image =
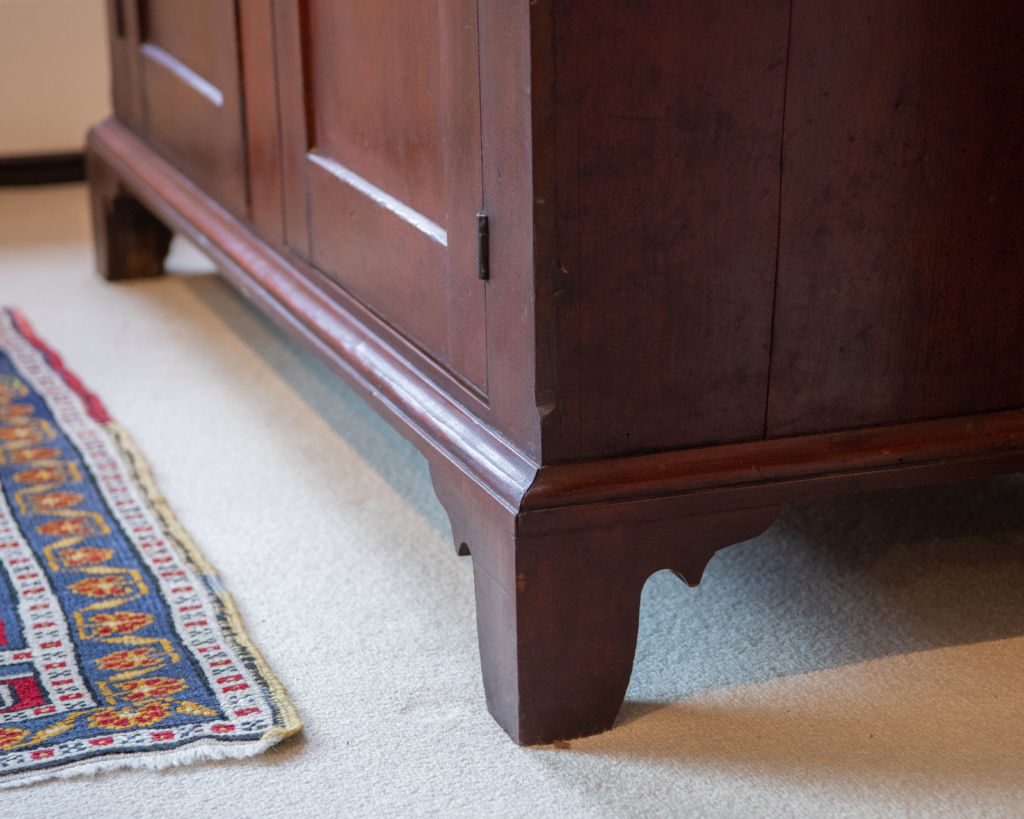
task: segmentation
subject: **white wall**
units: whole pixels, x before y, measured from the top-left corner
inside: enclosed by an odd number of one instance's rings
[[[110,111],[109,68],[104,0],[0,0],[0,157],[81,151],[88,126],[108,116]]]

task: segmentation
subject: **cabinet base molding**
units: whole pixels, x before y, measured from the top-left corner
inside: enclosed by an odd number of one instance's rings
[[[1024,409],[863,429],[571,463],[541,464],[479,418],[477,404],[447,375],[349,294],[330,286],[302,260],[265,240],[197,188],[129,129],[111,119],[90,131],[87,156],[100,272],[110,280],[160,274],[172,229],[184,233],[208,254],[231,283],[359,393],[427,457],[437,495],[450,516],[457,550],[473,557],[481,658],[488,709],[517,744],[538,744],[581,737],[611,728],[626,693],[635,652],[641,590],[650,574],[668,568],[694,586],[717,549],[758,536],[772,524],[782,503],[817,496],[908,486],[1024,470]]]

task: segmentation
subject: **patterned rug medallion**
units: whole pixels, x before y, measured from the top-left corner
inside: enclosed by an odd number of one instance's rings
[[[25,319],[13,310],[0,311],[0,720],[0,787],[124,766],[156,768],[202,760],[255,755],[302,728],[286,694],[244,632],[233,601],[156,490],[148,468],[122,429],[110,420],[104,408],[35,336]]]

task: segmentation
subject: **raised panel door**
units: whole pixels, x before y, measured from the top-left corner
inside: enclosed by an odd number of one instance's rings
[[[247,215],[247,190],[239,72],[238,27],[234,0],[138,0],[137,15],[138,68],[141,90],[144,129],[149,139],[179,168],[220,203],[241,216]],[[117,4],[114,15],[124,14],[124,5]]]
[[[477,391],[486,392],[485,283],[477,277],[477,213],[483,209],[480,166],[480,115],[476,5],[470,0],[350,0],[342,4],[325,0],[281,0],[278,12],[285,156],[286,243]]]

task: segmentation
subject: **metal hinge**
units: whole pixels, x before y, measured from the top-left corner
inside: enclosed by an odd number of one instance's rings
[[[477,213],[478,225],[478,278],[482,280],[489,280],[489,229],[488,216],[486,212]]]

